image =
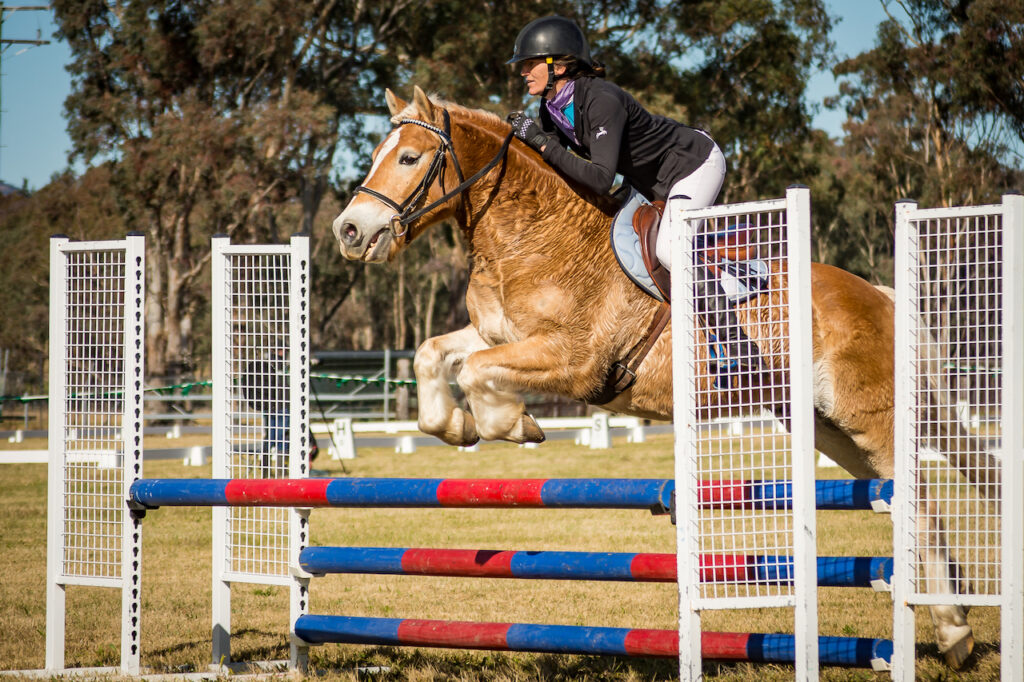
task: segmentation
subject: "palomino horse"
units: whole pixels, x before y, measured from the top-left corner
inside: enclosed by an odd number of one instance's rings
[[[481,439],[502,439],[518,443],[543,441],[544,435],[519,398],[525,392],[558,394],[591,403],[601,392],[611,367],[639,343],[660,305],[623,275],[609,246],[609,223],[616,207],[610,197],[583,197],[526,145],[511,139],[509,126],[495,115],[429,99],[417,86],[412,103],[403,102],[387,90],[386,98],[395,127],[375,151],[369,175],[332,227],[344,258],[366,262],[388,262],[432,224],[454,218],[473,253],[466,303],[472,324],[466,328],[424,341],[415,356],[420,429],[454,445],[470,445]],[[893,300],[884,292],[837,267],[812,265],[815,428],[816,446],[857,478],[893,477]],[[664,420],[672,419],[671,329],[658,338],[637,371],[633,386],[602,406],[611,411]],[[934,606],[931,610],[940,648],[950,665],[959,668],[973,649],[973,636],[959,606]],[[742,325],[755,343],[760,336],[755,308],[737,311]],[[932,550],[951,573],[940,578],[956,593],[955,566],[945,557],[944,540]],[[459,408],[448,386],[453,377],[465,393],[470,411]],[[706,368],[697,382],[710,383]],[[475,175],[464,181],[463,170]]]

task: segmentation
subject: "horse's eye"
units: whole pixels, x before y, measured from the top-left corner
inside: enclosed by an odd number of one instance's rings
[[[412,165],[416,163],[420,157],[416,155],[408,153],[404,153],[400,156],[399,163],[402,165]]]

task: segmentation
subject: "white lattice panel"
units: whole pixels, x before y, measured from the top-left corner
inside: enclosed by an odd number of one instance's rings
[[[897,499],[894,540],[896,612],[894,616],[899,679],[913,678],[913,605],[986,605],[1002,607],[1003,679],[1023,679],[1021,648],[1022,570],[1021,445],[1023,324],[1020,266],[1024,265],[1024,200],[1008,194],[1000,205],[919,210],[914,202],[897,203],[896,411]]]
[[[122,671],[138,671],[141,528],[128,512],[125,501],[130,483],[142,475],[143,306],[144,240],[136,234],[123,241],[73,242],[61,236],[51,239],[49,464],[47,578],[47,669],[62,669],[64,654],[65,589],[69,584],[121,588],[123,617],[121,651]]]
[[[308,423],[309,359],[308,312],[309,236],[298,235],[285,245],[231,245],[227,238],[214,238],[212,263],[214,440],[213,445],[213,477],[218,478],[303,478],[309,476],[309,428]],[[286,585],[291,587],[292,621],[307,610],[306,585],[291,574],[299,552],[308,541],[308,521],[300,510],[273,507],[227,508],[214,509],[213,540],[214,582],[214,661],[230,660],[230,582]]]
[[[806,189],[791,189],[785,199],[715,207],[688,212],[678,217],[682,237],[673,267],[673,347],[675,370],[676,464],[682,639],[690,645],[694,676],[699,675],[699,653],[691,643],[699,640],[699,610],[795,606],[800,650],[816,643],[813,448],[810,378],[809,198]],[[755,579],[755,570],[723,572],[704,570],[723,562],[735,565],[755,556],[794,557],[794,583]],[[792,486],[744,486],[744,482],[793,481]],[[807,664],[814,656],[798,653],[798,672]],[[728,424],[741,415],[749,421],[742,428]],[[739,505],[722,502],[740,496]]]

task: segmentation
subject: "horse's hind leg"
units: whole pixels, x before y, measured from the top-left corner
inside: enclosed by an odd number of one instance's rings
[[[919,535],[919,556],[924,565],[923,575],[916,577],[920,581],[926,581],[928,593],[950,594],[963,593],[970,589],[969,584],[963,583],[959,568],[949,555],[946,537],[937,504],[928,498],[922,485],[917,512],[917,531]],[[935,631],[937,644],[947,663],[952,669],[959,669],[973,651],[974,641],[971,627],[967,622],[965,609],[957,605],[932,605],[929,610]]]
[[[925,497],[925,490],[921,489],[922,496],[918,505],[916,523],[920,546],[919,555],[925,572],[916,579],[928,581],[929,591],[941,594],[965,593],[970,587],[961,580],[959,568],[949,555],[946,537],[936,503]],[[816,448],[822,451],[858,478],[884,477],[892,479],[893,473],[891,452],[874,453],[866,447],[873,441],[865,436],[856,440],[819,414],[815,424],[815,436]],[[971,626],[967,623],[965,608],[954,605],[933,605],[929,607],[939,649],[949,666],[955,669],[960,668],[972,652],[974,643]]]
[[[473,416],[457,406],[449,384],[461,369],[465,360],[471,353],[485,349],[487,345],[471,325],[460,330],[426,340],[417,350],[414,362],[414,371],[417,379],[418,425],[421,431],[433,435],[450,444],[463,446],[475,444],[479,439]]]

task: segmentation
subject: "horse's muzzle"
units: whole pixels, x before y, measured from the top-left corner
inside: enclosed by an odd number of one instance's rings
[[[336,225],[334,231],[339,243],[341,255],[345,258],[351,260],[358,260],[366,262],[381,262],[386,261],[391,247],[391,230],[387,227],[382,227],[372,234],[362,231],[353,223],[343,222]]]

